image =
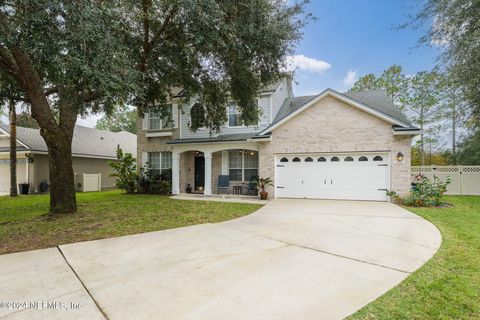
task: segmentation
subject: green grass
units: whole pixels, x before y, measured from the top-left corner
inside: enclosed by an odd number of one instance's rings
[[[204,223],[225,221],[248,214],[259,209],[262,205],[218,202],[172,200],[168,196],[150,195],[128,195],[115,190],[106,192],[84,193],[77,194],[78,212],[74,214],[56,215],[48,215],[49,195],[33,196],[19,196],[18,198],[0,197],[0,254],[50,247],[73,242],[105,238],[172,228]]]
[[[348,319],[443,319],[480,319],[480,196],[451,196],[444,199],[455,207],[442,209],[428,208],[406,208],[436,225],[441,232],[443,238],[441,247],[433,258],[399,285],[359,311]]]

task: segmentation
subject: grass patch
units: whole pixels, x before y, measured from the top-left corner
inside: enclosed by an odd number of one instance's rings
[[[238,203],[172,200],[168,196],[150,195],[130,195],[124,194],[119,191],[109,191],[105,192],[85,193],[77,193],[78,212],[74,214],[56,215],[48,215],[49,195],[29,196],[20,196],[16,198],[0,197],[0,254],[50,247],[68,243],[112,237],[173,228],[204,223],[213,223],[228,220],[246,215],[259,209],[261,205]]]
[[[378,319],[480,319],[480,196],[447,196],[445,201],[455,205],[451,208],[406,208],[436,225],[442,233],[442,243],[441,247],[434,257],[399,285],[348,318],[365,320]]]

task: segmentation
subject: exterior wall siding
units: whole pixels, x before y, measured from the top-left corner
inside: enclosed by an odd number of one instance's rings
[[[80,173],[86,173],[95,174],[100,173],[102,177],[102,189],[115,188],[115,178],[110,176],[110,174],[114,173],[112,168],[108,165],[110,160],[105,159],[83,158],[77,157],[73,157],[72,163],[74,172],[75,174]],[[40,155],[36,154],[34,157],[34,163],[31,165],[34,166],[34,173],[31,174],[30,182],[34,191],[39,191],[39,184],[43,181],[47,181],[49,184],[49,178],[48,155]]]
[[[408,193],[410,186],[410,154],[411,136],[394,136],[392,132],[392,126],[388,123],[334,98],[328,97],[301,113],[273,131],[272,142],[260,143],[260,153],[259,158],[260,176],[274,178],[274,154],[285,153],[349,152],[370,151],[389,151],[393,160],[397,152],[402,152],[405,157],[403,163],[396,163],[392,160],[391,167],[391,189],[402,195]],[[270,196],[274,197],[274,188],[269,188]]]
[[[278,113],[285,99],[291,95],[288,88],[287,81],[286,81],[282,83],[282,84],[272,96],[271,99],[271,117],[270,122],[274,122],[273,121]]]

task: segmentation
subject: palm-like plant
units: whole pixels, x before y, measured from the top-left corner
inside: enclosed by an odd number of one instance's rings
[[[264,193],[266,188],[269,186],[273,186],[273,180],[269,177],[261,177],[253,180],[254,183],[260,191],[260,192]]]

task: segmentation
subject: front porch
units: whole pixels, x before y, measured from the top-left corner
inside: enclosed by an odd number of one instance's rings
[[[258,146],[256,143],[241,142],[227,144],[212,144],[176,145],[172,147],[172,195],[187,194],[208,196],[217,194],[241,196],[244,195],[256,196],[258,194],[251,183],[251,179],[259,175]]]

